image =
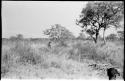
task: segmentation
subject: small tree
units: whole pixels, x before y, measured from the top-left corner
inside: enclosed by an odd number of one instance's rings
[[[12,40],[16,40],[18,38],[16,36],[12,36],[8,39]]]
[[[86,40],[92,40],[92,37],[91,36],[87,36]]]
[[[76,20],[77,23],[76,24],[81,26],[93,39],[95,42],[96,44],[97,42],[97,40],[99,35],[99,31],[102,29],[104,29],[103,34],[103,39],[105,44],[105,30],[111,27],[116,27],[116,28],[120,27],[120,22],[122,17],[123,19],[124,13],[124,3],[119,1],[115,2],[111,1],[104,1],[100,2],[98,1],[96,2],[88,2],[87,6],[85,7],[87,8],[83,8],[83,9],[80,16],[80,20]]]
[[[118,35],[121,40],[124,40],[124,31],[117,31]]]
[[[17,34],[17,39],[23,39],[23,35],[21,34]]]
[[[46,29],[44,32],[44,34],[49,36],[50,40],[56,42],[54,41],[58,41],[62,43],[60,44],[64,44],[65,41],[69,39],[75,38],[75,37],[69,30],[62,26],[58,24],[56,24],[52,26],[51,27],[50,29]]]
[[[117,36],[116,34],[111,34],[106,37],[108,40],[114,40],[118,37]]]
[[[82,40],[86,39],[86,38],[85,34],[81,32],[80,34],[79,32],[79,37],[78,35],[77,39],[81,39]]]
[[[15,40],[22,40],[24,38],[22,34],[17,34],[16,36],[12,36],[8,39]]]

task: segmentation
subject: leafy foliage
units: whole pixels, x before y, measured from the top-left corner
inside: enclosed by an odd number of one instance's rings
[[[56,24],[51,27],[51,28],[44,31],[44,34],[49,36],[49,38],[53,41],[65,41],[65,40],[74,38],[73,34],[67,29],[64,27],[58,24]]]
[[[18,34],[15,36],[11,36],[10,39],[13,40],[20,40],[24,38],[22,34]]]
[[[77,25],[79,25],[93,38],[96,44],[98,38],[99,32],[103,27],[104,31],[108,28],[110,27],[114,27],[119,28],[120,26],[120,22],[124,15],[123,12],[124,14],[124,3],[119,1],[118,2],[108,1],[109,2],[105,1],[101,2],[97,1],[99,2],[89,2],[86,7],[87,8],[83,8],[83,9],[80,16],[80,20],[77,20]]]
[[[19,39],[23,39],[23,35],[21,34],[17,34],[17,38]]]
[[[124,31],[117,31],[118,35],[120,39],[124,40]]]
[[[77,39],[86,39],[86,37],[84,33],[79,33],[79,37],[78,35]]]
[[[106,39],[111,40],[115,40],[117,38],[116,34],[110,34],[110,35],[106,37]]]

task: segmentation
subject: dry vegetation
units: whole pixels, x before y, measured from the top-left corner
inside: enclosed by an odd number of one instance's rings
[[[47,47],[47,42],[46,40],[41,42],[41,40],[37,41],[29,40],[12,40],[8,39],[10,40],[2,40],[2,57],[1,74],[2,78],[30,79],[34,79],[55,78],[74,79],[94,79],[92,78],[108,79],[108,77],[107,77],[104,69],[107,67],[118,67],[120,70],[122,75],[124,60],[124,47],[123,42],[119,41],[109,42],[108,41],[106,45],[102,45],[101,41],[97,44],[95,44],[91,41],[86,40],[86,41],[79,40],[75,40],[67,41],[67,46],[62,46],[57,44],[59,43],[53,43],[52,49]],[[97,67],[91,67],[89,66],[93,64],[97,64],[99,66]],[[121,76],[118,78],[121,79]],[[103,66],[106,65],[107,63],[107,66]]]

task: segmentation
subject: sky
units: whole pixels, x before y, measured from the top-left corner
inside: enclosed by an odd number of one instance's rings
[[[53,25],[56,24],[60,24],[65,27],[70,31],[76,36],[78,36],[80,32],[81,29],[78,25],[77,27],[75,20],[80,17],[79,16],[82,9],[83,8],[85,7],[87,2],[83,1],[82,2],[78,1],[2,1],[2,36],[3,38],[7,38],[11,36],[16,36],[17,34],[21,34],[26,38],[42,38],[48,37],[43,34],[43,32],[44,30],[50,28],[52,24]],[[113,29],[112,31],[108,31],[107,34],[111,32],[115,32]]]

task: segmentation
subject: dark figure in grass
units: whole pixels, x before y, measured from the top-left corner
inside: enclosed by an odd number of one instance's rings
[[[109,80],[116,80],[116,76],[120,76],[120,73],[116,70],[118,69],[112,68],[108,68],[107,70],[107,74],[109,78]]]
[[[50,49],[51,47],[51,41],[49,41],[48,46]]]

